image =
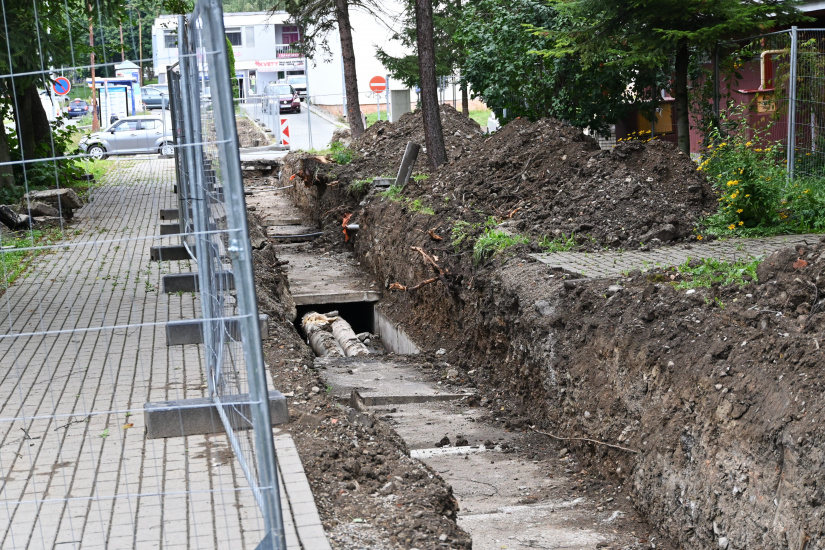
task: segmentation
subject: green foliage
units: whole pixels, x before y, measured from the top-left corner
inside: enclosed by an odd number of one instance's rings
[[[544,52],[553,47],[555,33],[572,26],[572,22],[554,2],[549,4],[544,0],[479,0],[466,5],[456,37],[466,52],[462,74],[475,94],[495,110],[499,120],[506,122],[517,117],[526,117],[532,120],[550,116],[567,121],[578,127],[587,127],[604,132],[609,124],[640,103],[648,73],[635,73],[620,66],[599,62],[584,66],[574,54],[544,55],[529,55],[538,52]],[[630,91],[627,84],[634,81],[638,84]],[[535,32],[526,32],[525,27],[532,28]],[[505,117],[501,109],[508,110]],[[486,125],[486,117],[480,124]]]
[[[57,229],[51,229],[46,231],[36,230],[30,231],[18,237],[2,239],[2,250],[0,250],[0,271],[5,275],[0,282],[0,294],[15,282],[26,270],[38,254],[45,251],[41,249],[32,249],[32,247],[50,245],[62,239],[64,235]]]
[[[568,238],[563,236],[552,239],[545,235],[538,243],[539,247],[545,252],[551,253],[556,252],[563,252],[573,250],[578,244],[575,238],[575,234],[572,232]]]
[[[825,230],[825,178],[797,178],[789,184],[782,145],[768,141],[766,130],[745,128],[740,122],[742,111],[721,118],[721,128],[711,130],[709,137],[712,143],[707,146],[707,153],[697,170],[704,172],[719,194],[720,206],[718,212],[706,220],[706,231],[719,235],[758,235]]]
[[[460,22],[461,2],[433,0],[432,4],[433,16],[433,46],[435,54],[435,68],[436,76],[447,76],[454,73],[459,64],[462,54],[459,44],[453,39]],[[393,39],[402,43],[412,54],[396,57],[388,53],[381,47],[376,48],[376,57],[388,70],[392,79],[399,80],[407,87],[414,88],[419,84],[419,62],[417,52],[417,35],[415,18],[414,1],[408,0],[405,12],[404,26],[401,32],[393,35]]]
[[[502,230],[488,227],[480,237],[476,241],[473,247],[473,259],[474,265],[479,265],[494,255],[502,252],[510,247],[521,244],[527,244],[530,240],[525,236],[508,234]]]
[[[757,281],[756,270],[761,260],[757,259],[751,260],[743,260],[735,262],[729,262],[708,258],[700,260],[690,260],[679,266],[678,271],[687,279],[676,283],[675,287],[682,289],[710,287],[716,284],[726,285],[735,284],[742,286],[752,280]]]
[[[392,185],[384,191],[377,194],[382,198],[386,198],[393,202],[401,202],[404,198],[402,194],[403,188],[400,186]]]
[[[431,215],[435,214],[434,209],[426,205],[419,199],[416,199],[408,202],[408,208],[413,212],[421,213]]]
[[[334,161],[339,164],[349,164],[352,160],[354,155],[352,150],[341,142],[337,141],[331,144],[328,156]]]
[[[412,176],[412,179],[417,182],[423,181],[428,179],[430,175],[423,173],[417,173]]]

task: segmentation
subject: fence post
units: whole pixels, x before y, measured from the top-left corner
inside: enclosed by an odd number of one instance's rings
[[[269,402],[252,267],[252,261],[240,162],[238,153],[233,99],[229,85],[230,79],[226,57],[226,44],[222,5],[219,0],[202,0],[202,17],[208,51],[216,52],[209,63],[216,129],[219,137],[218,149],[224,181],[224,189],[227,218],[232,229],[229,233],[227,247],[233,265],[239,311],[242,315],[239,320],[243,342],[243,351],[247,367],[250,404],[260,489],[257,496],[262,510],[267,534],[261,546],[284,550],[286,546],[279,491],[277,470],[269,407]]]
[[[798,45],[798,30],[797,26],[792,26],[791,31],[791,45],[789,75],[789,89],[788,126],[787,149],[787,169],[789,182],[794,179],[795,160],[795,153],[796,141],[795,136],[797,93],[797,67]]]

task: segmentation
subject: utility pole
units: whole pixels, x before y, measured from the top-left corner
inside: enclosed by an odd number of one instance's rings
[[[142,88],[144,82],[144,78],[142,66],[142,57],[143,53],[142,42],[142,23],[140,10],[137,10],[138,15],[139,27],[139,50],[138,54],[139,62],[139,84]]]
[[[92,132],[96,132],[99,131],[100,127],[97,110],[96,95],[95,68],[94,40],[93,27],[93,15],[92,4],[88,3],[89,15],[89,42],[92,49],[90,56],[91,77],[92,85],[91,105],[92,109]]]
[[[124,47],[123,34],[122,21],[119,21],[120,42],[121,44],[121,62],[125,61],[125,52]]]

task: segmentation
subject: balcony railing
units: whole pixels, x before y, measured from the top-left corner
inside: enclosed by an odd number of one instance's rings
[[[293,44],[284,44],[282,45],[276,45],[276,58],[282,59],[287,58],[300,58],[304,57],[303,53],[299,49],[298,47]]]

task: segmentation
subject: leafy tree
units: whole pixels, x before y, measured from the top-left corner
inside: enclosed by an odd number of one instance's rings
[[[433,16],[431,0],[415,0],[415,8],[417,35],[417,47],[419,62],[420,99],[422,107],[422,114],[428,158],[431,168],[435,169],[445,163],[447,159],[437,95],[436,64],[433,36]]]
[[[308,58],[312,58],[317,51],[329,52],[328,36],[330,32],[337,27],[339,33],[344,69],[344,75],[347,104],[347,118],[354,138],[360,137],[364,131],[358,96],[355,56],[352,39],[352,30],[349,17],[350,6],[377,14],[384,13],[380,0],[283,0],[272,9],[286,8],[292,19],[302,30],[301,40],[298,45]]]
[[[551,36],[554,40],[553,46],[541,52],[544,56],[555,57],[570,55],[580,56],[586,66],[602,63],[606,58],[610,64],[641,71],[662,68],[673,77],[672,91],[676,102],[678,141],[680,150],[689,155],[689,121],[688,74],[691,56],[704,54],[713,48],[719,40],[760,31],[766,27],[785,24],[801,17],[796,7],[801,0],[636,0],[621,2],[610,0],[548,0],[565,17],[565,26],[559,29],[533,28],[534,32]]]
[[[530,55],[533,51],[551,48],[554,43],[549,31],[564,28],[568,19],[554,7],[541,0],[478,0],[468,4],[463,13],[457,38],[466,53],[463,74],[476,96],[495,109],[504,122],[520,116],[533,120],[549,116],[564,120],[575,126],[606,133],[609,125],[631,109],[641,108],[650,111],[656,98],[653,94],[633,93],[625,84],[630,80],[656,84],[657,71],[633,72],[625,67],[599,62],[586,67],[573,55],[544,56]],[[525,25],[543,28],[543,32],[525,33]]]

